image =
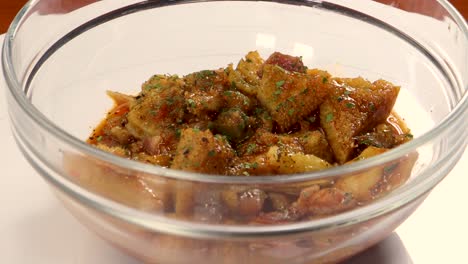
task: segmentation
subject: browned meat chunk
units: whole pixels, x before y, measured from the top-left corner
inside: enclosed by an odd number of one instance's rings
[[[303,190],[300,195],[296,205],[300,211],[307,215],[325,215],[334,214],[345,211],[356,206],[356,200],[352,196],[352,194],[344,192],[336,188],[324,188],[317,190],[317,186],[313,186]]]
[[[301,57],[296,57],[289,55],[283,54],[279,52],[274,52],[265,62],[265,64],[274,65],[276,65],[288,71],[301,73],[305,73],[307,69],[304,65]]]

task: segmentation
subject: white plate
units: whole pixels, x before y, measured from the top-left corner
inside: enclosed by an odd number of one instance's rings
[[[3,76],[0,74],[0,124],[2,181],[0,193],[0,263],[35,264],[73,263],[100,264],[106,263],[119,264],[140,263],[116,250],[81,226],[61,205],[53,196],[43,179],[31,168],[17,148],[9,128],[6,108]],[[466,188],[468,184],[467,170],[468,154],[467,150],[457,166],[443,182],[438,185],[418,210],[388,238],[373,248],[348,261],[347,264],[363,264],[367,263],[396,264],[414,263],[418,264],[447,263],[468,263],[468,256],[466,252],[466,238],[468,238],[468,213],[466,213]],[[1,44],[4,36],[0,36]]]

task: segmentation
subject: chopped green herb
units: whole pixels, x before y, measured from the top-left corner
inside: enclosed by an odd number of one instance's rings
[[[346,95],[346,96],[350,94],[352,92],[348,90],[346,90],[345,92],[344,90],[344,95]]]
[[[197,78],[205,78],[210,76],[215,75],[215,71],[209,70],[202,70],[202,71],[195,73]]]
[[[174,102],[174,98],[169,98],[167,99],[166,100],[166,101],[168,105],[172,105]]]
[[[195,133],[199,133],[200,131],[201,130],[197,128],[193,128],[193,130]]]
[[[237,86],[235,82],[233,80],[231,83],[231,89],[237,89]]]
[[[374,104],[372,103],[369,104],[369,109],[373,112],[377,111],[376,110],[376,108]]]
[[[175,134],[176,132],[176,137],[179,138],[180,138],[181,134],[181,129],[176,129]]]
[[[287,100],[291,102],[294,102],[295,100],[295,98],[293,97],[289,97]]]
[[[276,87],[279,88],[283,86],[285,82],[284,80],[279,80],[281,81],[276,82]]]
[[[338,96],[337,99],[338,102],[340,102],[344,100],[344,98],[340,96]]]
[[[248,162],[244,163],[240,166],[243,168],[248,169],[253,169],[251,168],[255,169],[258,168],[258,164],[257,162],[251,163],[246,163]]]
[[[292,116],[294,114],[295,110],[293,109],[289,109],[288,114],[290,116]]]
[[[255,108],[254,112],[255,112],[256,115],[259,115],[264,112],[262,108]]]
[[[253,61],[251,59],[247,58],[246,61],[247,63],[251,63]]]
[[[257,147],[258,146],[254,143],[250,144],[247,146],[247,149],[246,154],[248,155],[253,153]]]
[[[328,77],[323,77],[322,82],[324,84],[328,83]]]
[[[276,106],[275,110],[277,111],[284,106],[284,102],[282,102]]]
[[[157,113],[157,111],[153,109],[149,111],[149,113],[151,116],[155,116]]]
[[[131,156],[132,154],[132,153],[129,149],[125,149],[125,155],[127,156]]]
[[[187,103],[188,103],[190,107],[194,108],[196,105],[195,101],[192,99],[187,99]]]
[[[347,104],[346,102],[346,107],[349,108],[354,108],[355,106],[355,104],[353,103],[348,102]]]
[[[368,139],[363,140],[359,141],[359,144],[366,145],[372,145],[372,141]]]
[[[246,176],[250,176],[250,174],[246,171],[245,170],[242,174]]]
[[[312,123],[314,123],[316,120],[316,116],[311,116],[313,117],[309,117],[308,120]]]
[[[102,141],[103,137],[101,134],[100,136],[98,136],[96,140],[99,142],[100,141]]]
[[[156,83],[156,84],[147,85],[145,88],[146,90],[159,89],[162,87],[160,83]]]
[[[398,166],[398,163],[393,163],[395,164],[392,164],[388,166],[387,165],[384,169],[384,175],[388,175],[392,173]]]
[[[277,89],[274,93],[275,96],[279,96],[282,92],[282,91],[278,89],[278,91]]]
[[[326,120],[324,120],[328,123],[332,121],[334,117],[333,114],[334,113],[328,113],[326,116]]]
[[[208,156],[211,157],[215,156],[216,154],[217,153],[213,150],[211,150],[208,152]]]
[[[410,133],[406,133],[408,134],[405,134],[405,138],[406,137],[410,139],[413,139],[414,136]]]

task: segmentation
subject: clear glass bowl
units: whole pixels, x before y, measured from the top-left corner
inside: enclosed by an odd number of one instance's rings
[[[2,56],[12,128],[19,147],[27,159],[52,187],[68,209],[89,228],[118,247],[148,262],[167,263],[325,263],[342,260],[382,240],[413,212],[433,187],[444,178],[459,159],[467,143],[468,28],[466,22],[447,1],[426,0],[422,6],[416,1],[261,1],[148,1],[126,0],[85,1],[88,5],[78,9],[76,5],[67,9],[58,1],[35,0],[28,3],[16,17],[6,36]],[[84,140],[113,104],[105,95],[107,89],[136,94],[141,83],[155,73],[173,73],[184,74],[202,69],[222,67],[237,60],[249,50],[257,50],[264,56],[276,51],[303,56],[306,65],[325,69],[338,76],[363,76],[372,80],[383,78],[403,86],[395,110],[403,116],[415,135],[414,140],[374,158],[319,172],[298,175],[267,177],[229,177],[202,175],[165,169],[113,156],[89,146]],[[165,212],[153,202],[149,203],[135,185],[135,179],[161,191],[151,198],[163,199],[167,186],[190,193],[190,199],[203,202],[214,197],[222,190],[236,187],[280,189],[315,181],[329,180],[345,175],[361,174],[402,160],[411,155],[416,163],[408,173],[409,179],[405,184],[380,199],[351,211],[323,218],[295,223],[259,226],[231,224],[216,224],[206,221],[206,210],[200,209],[198,215],[184,219]]]

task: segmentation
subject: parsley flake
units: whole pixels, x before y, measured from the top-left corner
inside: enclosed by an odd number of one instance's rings
[[[145,90],[159,89],[163,86],[159,83],[155,83],[157,84],[151,84],[145,87],[147,89]]]
[[[388,166],[387,165],[384,169],[384,174],[387,175],[391,174],[398,166],[398,165],[399,164],[395,163],[393,164],[392,164]]]
[[[233,80],[231,83],[231,88],[233,89],[237,89],[237,85],[236,84]]]
[[[346,107],[349,108],[354,108],[355,106],[355,104],[353,103],[348,102],[347,104],[346,102]]]
[[[328,113],[326,116],[326,120],[324,120],[328,123],[332,121],[334,117],[333,114],[334,113]]]
[[[283,86],[285,82],[284,80],[279,80],[281,81],[276,82],[276,87],[279,88]]]
[[[372,143],[372,141],[368,139],[363,140],[359,141],[359,144],[366,145],[371,145]]]
[[[246,155],[247,153],[247,155],[252,154],[255,150],[257,146],[255,143],[251,143],[253,144],[249,144],[247,147]]]
[[[187,99],[187,101],[190,107],[194,108],[196,105],[195,101],[192,99]]]

